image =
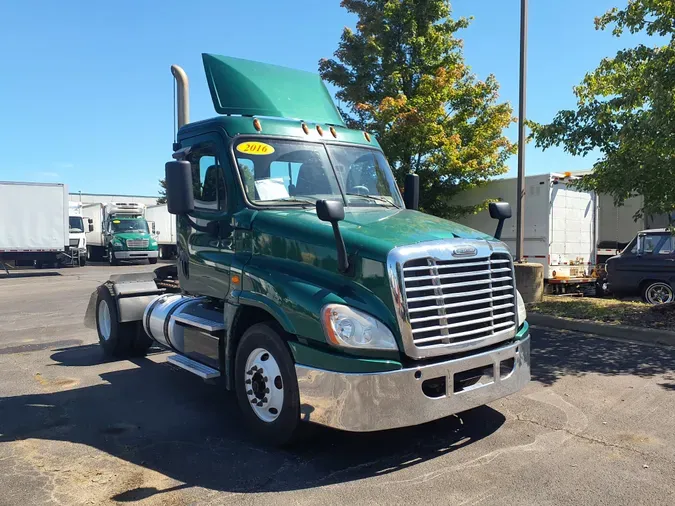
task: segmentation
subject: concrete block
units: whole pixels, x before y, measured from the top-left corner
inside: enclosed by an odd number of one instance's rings
[[[515,263],[514,266],[516,282],[516,286],[522,296],[525,303],[539,302],[543,299],[544,287],[544,270],[543,265],[536,263]]]

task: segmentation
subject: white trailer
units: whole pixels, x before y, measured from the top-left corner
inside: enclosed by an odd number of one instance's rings
[[[170,214],[166,204],[147,206],[145,216],[149,226],[151,233],[159,245],[159,256],[163,259],[170,259],[175,257],[177,253],[176,217]]]
[[[17,262],[34,262],[38,268],[48,265],[56,266],[61,256],[69,252],[69,211],[67,186],[63,184],[46,183],[0,182],[0,264],[7,260],[13,260]]]
[[[542,264],[544,268],[544,279],[550,284],[578,284],[595,282],[590,273],[595,265],[596,249],[597,198],[593,192],[578,191],[569,184],[575,177],[569,174],[550,173],[526,177],[526,200],[524,246],[524,256],[527,261]],[[517,178],[493,180],[486,185],[463,192],[452,201],[458,205],[476,205],[488,200],[501,200],[513,203],[517,202]],[[488,210],[472,214],[457,219],[459,223],[489,234],[494,232],[494,221],[490,218]],[[505,242],[514,255],[516,247],[516,218],[514,209],[514,217],[506,222],[501,240]]]

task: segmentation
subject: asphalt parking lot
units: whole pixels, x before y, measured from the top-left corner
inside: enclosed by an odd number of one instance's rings
[[[264,448],[241,427],[235,399],[218,384],[206,384],[198,378],[166,363],[167,352],[156,352],[143,360],[105,361],[100,353],[95,332],[84,327],[82,321],[89,294],[112,273],[152,270],[149,265],[97,266],[38,272],[40,276],[0,278],[0,489],[0,504],[259,504],[315,504],[543,505],[548,504],[601,505],[675,505],[675,349],[600,339],[568,332],[534,328],[532,334],[533,379],[528,387],[516,395],[453,417],[417,427],[372,434],[350,434],[313,426],[303,441],[290,450]]]

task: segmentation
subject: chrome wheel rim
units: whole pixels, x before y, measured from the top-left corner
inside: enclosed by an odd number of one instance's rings
[[[245,365],[244,380],[248,402],[256,416],[264,422],[271,423],[279,417],[282,409],[284,397],[283,383],[279,366],[272,354],[263,348],[256,348],[249,355]]]
[[[98,308],[98,321],[99,331],[104,340],[106,341],[110,338],[111,332],[111,320],[110,311],[107,302],[104,300],[100,300]]]
[[[647,299],[649,303],[654,304],[661,304],[673,302],[674,298],[673,291],[671,287],[664,283],[657,283],[650,286],[647,291]]]

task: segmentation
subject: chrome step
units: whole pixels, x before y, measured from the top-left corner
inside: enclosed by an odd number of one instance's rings
[[[190,326],[195,327],[211,332],[224,330],[225,326],[222,321],[216,321],[194,315],[187,313],[180,313],[180,314],[172,316],[173,320],[180,323]]]
[[[194,374],[204,379],[212,379],[220,376],[220,371],[195,361],[183,355],[172,355],[167,358],[167,362],[168,362]]]

